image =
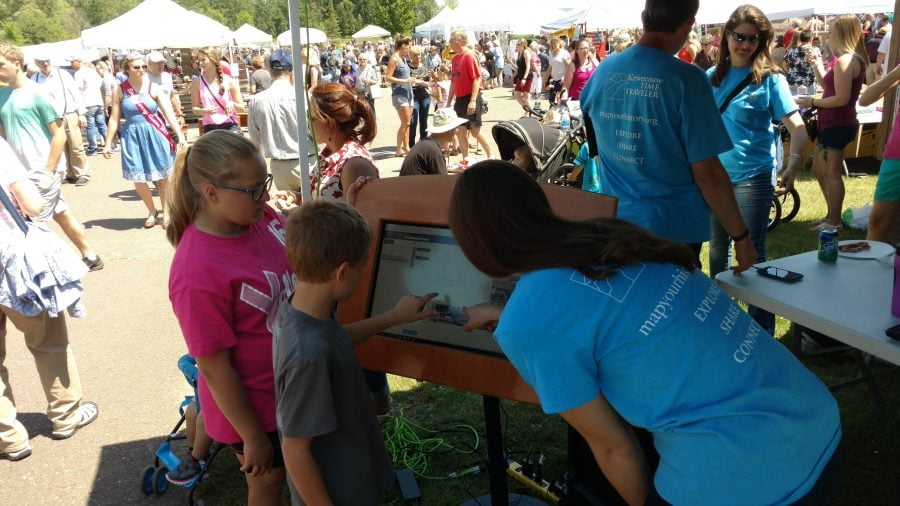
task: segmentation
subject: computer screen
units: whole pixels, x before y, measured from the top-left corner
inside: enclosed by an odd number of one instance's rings
[[[469,263],[448,227],[392,222],[384,222],[375,259],[374,276],[367,317],[392,309],[402,296],[409,294],[422,295],[435,291],[439,295],[429,303],[439,312],[436,316],[419,322],[392,327],[382,332],[383,336],[449,347],[498,356],[503,354],[492,334],[484,330],[464,331],[461,326],[468,320],[462,308],[480,303],[505,304],[515,285],[515,279],[497,280],[486,276]]]

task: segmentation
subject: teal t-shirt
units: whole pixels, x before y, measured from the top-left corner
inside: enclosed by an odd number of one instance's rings
[[[22,88],[14,89],[8,87],[0,88],[0,123],[4,130],[6,139],[21,162],[29,172],[45,170],[50,151],[50,142],[52,137],[48,125],[60,118],[49,97],[39,86],[28,81]],[[57,170],[65,167],[65,155],[60,157]]]
[[[674,504],[788,504],[808,493],[836,448],[841,436],[838,406],[827,388],[781,344],[772,338],[700,270],[689,272],[673,264],[641,263],[623,268],[606,280],[593,280],[570,268],[539,270],[522,276],[503,311],[495,335],[506,356],[537,393],[543,409],[550,414],[567,411],[593,400],[600,392],[628,423],[651,431],[661,460],[653,481],[662,498]]]
[[[588,144],[584,142],[574,160],[574,165],[578,166],[583,168],[582,175],[582,190],[598,193],[600,193],[600,180],[596,162],[594,158],[590,156]]]
[[[718,156],[733,183],[740,183],[761,174],[773,173],[776,168],[776,130],[773,121],[780,121],[785,117],[798,109],[792,97],[785,77],[781,74],[773,74],[766,77],[761,84],[751,83],[736,96],[722,115],[726,129],[734,144],[734,148]],[[751,66],[739,68],[731,67],[719,87],[712,87],[717,105],[721,105],[741,81],[749,74]],[[712,67],[707,72],[707,76],[711,78],[717,67]]]
[[[660,236],[677,242],[694,243],[706,241],[710,236],[710,212],[707,204],[694,180],[691,164],[706,160],[733,148],[723,126],[708,80],[702,70],[660,50],[638,44],[621,53],[609,57],[600,64],[581,93],[581,109],[593,124],[599,155],[601,192],[619,197],[617,216],[647,229]]]

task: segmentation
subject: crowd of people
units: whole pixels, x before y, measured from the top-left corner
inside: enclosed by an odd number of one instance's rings
[[[471,304],[467,328],[495,328],[498,343],[550,413],[559,413],[588,441],[611,484],[631,504],[746,502],[824,504],[833,495],[841,430],[836,401],[819,381],[773,339],[774,315],[752,308],[745,314],[699,270],[701,244],[708,241],[710,276],[731,269],[737,274],[766,259],[765,238],[769,207],[778,188],[792,189],[809,135],[799,109],[818,109],[819,129],[812,168],[827,202],[827,214],[813,229],[840,228],[842,150],[857,133],[855,104],[874,102],[900,83],[900,71],[883,67],[891,19],[839,16],[826,27],[796,19],[780,38],[769,19],[752,4],[738,7],[719,31],[701,35],[694,30],[698,1],[647,0],[641,30],[610,34],[600,52],[592,38],[507,41],[501,33],[471,41],[466,30],[454,30],[445,43],[398,36],[391,41],[303,48],[300,72],[307,84],[310,123],[297,119],[293,55],[286,49],[228,55],[213,46],[197,50],[189,82],[191,107],[203,133],[189,148],[183,131],[185,117],[170,68],[184,62],[158,52],[126,54],[115,77],[106,61],[71,60],[73,75],[38,56],[31,71],[19,47],[0,42],[0,151],[11,167],[0,171],[0,185],[18,205],[18,213],[0,209],[4,238],[19,214],[36,224],[53,218],[80,252],[85,270],[104,267],[61,193],[62,180],[81,186],[90,183],[89,157],[121,151],[122,172],[147,208],[146,229],[161,225],[174,249],[168,297],[198,371],[201,412],[191,414],[193,446],[167,478],[181,484],[197,476],[211,439],[231,446],[242,466],[251,504],[278,504],[286,482],[295,503],[373,504],[383,498],[393,479],[375,416],[391,409],[386,374],[361,370],[351,347],[387,327],[432,316],[431,294],[407,295],[393,311],[342,327],[334,321],[335,309],[354,292],[366,262],[373,233],[353,205],[379,168],[368,147],[378,131],[374,100],[387,90],[400,121],[394,155],[404,158],[400,175],[446,174],[448,157],[474,148],[494,157],[482,130],[483,90],[509,85],[514,99],[526,110],[537,93],[552,101],[580,101],[589,140],[578,158],[595,164],[590,187],[618,198],[617,218],[575,223],[555,216],[537,183],[515,164],[490,159],[465,169],[451,198],[450,225],[469,261],[491,277],[522,276],[506,308]],[[0,305],[0,340],[5,339],[7,318],[34,343],[53,345],[37,366],[43,378],[67,377],[67,389],[45,381],[54,438],[67,438],[97,418],[97,405],[83,401],[63,317],[26,316]],[[869,237],[884,239],[900,199],[900,133],[893,129],[876,191]],[[1,373],[0,456],[16,461],[30,455],[30,446]],[[582,322],[560,329],[566,315],[530,310],[548,291],[566,302],[560,310],[589,301],[596,310]],[[650,431],[662,464],[652,470],[640,456],[631,430]],[[316,199],[282,215],[299,203],[301,157],[315,161],[309,181]],[[791,134],[786,164],[780,165],[775,122]],[[230,60],[244,58],[250,95],[246,101]],[[756,455],[773,438],[780,442],[767,459]],[[248,137],[242,134],[238,115],[246,112]],[[346,474],[348,460],[359,462],[357,472]],[[160,192],[157,208],[149,184]],[[671,362],[673,348],[683,360]]]

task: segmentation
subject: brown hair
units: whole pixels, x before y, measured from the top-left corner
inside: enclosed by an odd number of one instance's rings
[[[401,48],[401,47],[405,45],[412,46],[412,38],[398,34],[395,39],[394,44],[394,49],[397,50]]]
[[[166,231],[167,238],[173,246],[177,246],[187,226],[192,223],[203,207],[203,199],[201,189],[204,184],[211,183],[216,184],[225,183],[239,177],[241,165],[234,162],[254,157],[265,167],[265,162],[257,149],[249,139],[231,132],[216,129],[201,136],[190,148],[179,151],[175,160],[173,173],[169,186],[169,214],[171,222]]]
[[[583,221],[570,221],[554,214],[544,193],[536,182],[515,165],[505,161],[489,160],[473,165],[459,176],[451,197],[449,212],[449,223],[455,237],[468,260],[480,271],[490,276],[500,278],[547,268],[570,267],[593,279],[604,279],[614,275],[619,267],[644,261],[677,264],[688,270],[695,269],[696,257],[687,246],[660,238],[633,224],[615,218],[600,218]]]
[[[251,65],[254,69],[258,70],[263,68],[263,65],[262,58],[258,55],[251,58]]]
[[[760,84],[768,75],[782,73],[782,69],[775,64],[770,52],[770,46],[774,35],[774,31],[771,23],[764,13],[756,7],[748,4],[739,6],[731,15],[724,28],[726,38],[738,25],[746,23],[755,26],[758,32],[759,38],[756,48],[751,58],[751,71],[754,84]],[[715,72],[710,79],[713,87],[719,87],[727,74],[731,67],[729,43],[726,39],[720,45]]]
[[[214,62],[214,63],[219,84],[219,94],[224,96],[225,90],[224,81],[220,63],[222,58],[220,49],[211,45],[198,50],[198,54],[205,54],[210,61]]]
[[[365,144],[373,140],[377,132],[377,128],[374,116],[366,100],[342,84],[336,83],[323,83],[312,89],[310,95],[309,107],[310,117],[314,120],[321,121],[337,129],[345,139],[352,139],[361,144]]]
[[[290,213],[286,227],[285,247],[289,263],[299,281],[314,283],[323,283],[328,281],[332,272],[344,262],[357,266],[366,259],[372,236],[371,229],[363,216],[355,209],[343,203],[324,199],[318,199],[305,204]]]

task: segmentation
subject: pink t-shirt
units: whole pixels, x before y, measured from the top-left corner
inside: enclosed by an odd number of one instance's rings
[[[892,160],[900,160],[900,115],[896,115],[893,127],[891,131],[883,152],[883,157]]]
[[[276,431],[275,398],[272,347],[272,334],[278,306],[293,291],[294,281],[284,249],[284,220],[272,207],[266,206],[263,217],[242,236],[230,238],[214,236],[199,230],[192,224],[188,226],[175,252],[170,271],[169,296],[191,356],[200,357],[230,348],[232,364],[242,379],[252,407],[265,431]],[[201,374],[198,390],[207,431],[212,438],[223,443],[232,444],[241,441],[240,437],[216,405]]]

